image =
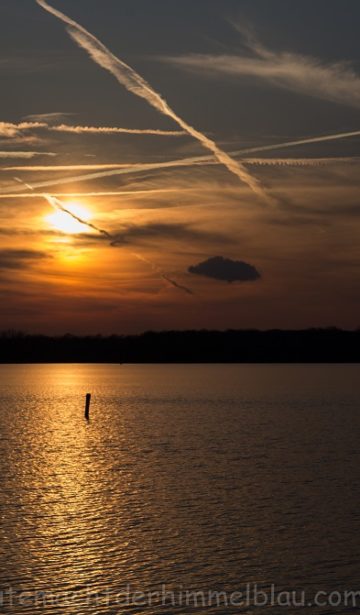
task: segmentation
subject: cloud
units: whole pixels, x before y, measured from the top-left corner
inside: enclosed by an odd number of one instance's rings
[[[39,122],[22,122],[17,124],[6,122],[0,122],[0,137],[11,138],[16,137],[20,135],[25,131],[32,129],[37,129],[47,127],[47,125]]]
[[[200,54],[192,54],[161,59],[164,61],[202,74],[225,75],[241,78],[246,77],[254,78],[291,91],[357,108],[360,108],[360,77],[349,64],[344,62],[328,63],[316,58],[288,52],[273,52],[262,45],[254,35],[250,35],[243,28],[238,28],[245,37],[245,43],[252,56],[227,54],[216,55]]]
[[[27,148],[31,147],[32,148],[41,146],[46,145],[48,141],[41,137],[33,134],[21,134],[21,135],[10,137],[0,136],[0,148],[6,148],[10,145],[14,150],[16,146],[23,151]]]
[[[162,96],[155,91],[135,70],[111,53],[102,42],[80,25],[63,13],[53,8],[43,0],[36,0],[40,6],[66,24],[68,33],[75,42],[89,54],[93,61],[112,74],[117,80],[122,85],[131,93],[146,100],[148,104],[156,109],[163,115],[173,120],[178,126],[201,144],[206,149],[212,153],[218,161],[243,182],[250,187],[253,192],[269,201],[272,201],[259,182],[246,168],[242,163],[235,160],[218,146],[215,142],[189,124],[173,110]]]
[[[242,282],[259,280],[261,276],[255,267],[247,263],[240,261],[236,261],[219,256],[209,259],[194,266],[188,268],[189,273],[223,281],[232,282],[238,281]]]
[[[33,261],[37,261],[49,257],[46,253],[40,251],[30,250],[2,249],[0,251],[0,269],[22,269],[30,265]]]
[[[187,224],[177,223],[147,223],[145,224],[126,224],[118,231],[113,231],[112,236],[113,240],[111,245],[123,245],[143,242],[149,240],[159,240],[163,241],[167,239],[184,241],[182,240],[213,241],[225,240],[221,233],[214,233],[196,229]]]
[[[49,113],[32,114],[25,116],[24,120],[31,122],[37,122],[49,124],[55,123],[62,122],[69,117],[73,116],[73,113],[65,112],[51,112]]]

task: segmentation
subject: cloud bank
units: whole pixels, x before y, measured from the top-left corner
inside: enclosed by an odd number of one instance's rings
[[[44,252],[34,250],[16,249],[0,249],[0,269],[22,269],[30,265],[33,261],[37,261],[48,257],[48,255]]]

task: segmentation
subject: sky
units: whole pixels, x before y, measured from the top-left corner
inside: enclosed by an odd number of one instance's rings
[[[195,0],[27,0],[0,0],[0,77],[2,83],[0,109],[0,328],[52,334],[136,333],[151,329],[344,327],[351,330],[360,326],[359,166],[360,160],[360,50],[358,40],[359,0]]]

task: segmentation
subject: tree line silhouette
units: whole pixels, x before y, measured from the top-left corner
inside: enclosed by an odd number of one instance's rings
[[[360,362],[360,329],[355,331],[347,331],[334,328],[324,329],[292,330],[235,330],[219,331],[203,330],[148,332],[137,335],[114,335],[106,336],[98,335],[80,336],[68,334],[61,336],[52,336],[29,334],[17,331],[5,331],[0,334],[0,363],[7,363],[248,363],[355,363]]]

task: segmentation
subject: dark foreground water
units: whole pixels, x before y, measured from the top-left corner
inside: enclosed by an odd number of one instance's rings
[[[360,612],[360,583],[360,366],[161,366],[43,365],[39,366],[0,366],[0,513],[1,521],[0,566],[0,613],[118,614],[127,613],[341,613]],[[88,390],[94,393],[90,424],[83,419],[83,399]]]

